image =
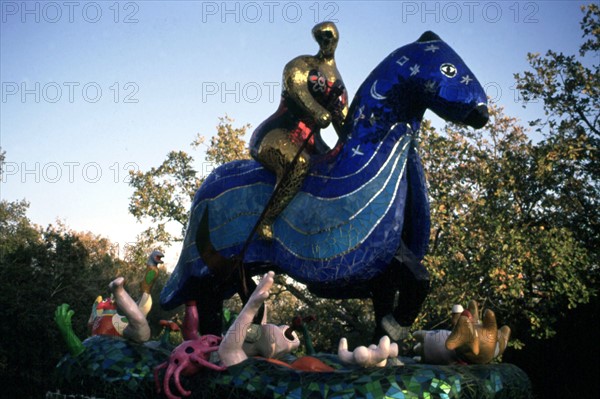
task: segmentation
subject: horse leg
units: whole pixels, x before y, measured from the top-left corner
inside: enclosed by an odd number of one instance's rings
[[[373,338],[375,342],[383,335],[388,335],[395,341],[401,340],[408,337],[409,328],[414,322],[429,291],[429,274],[420,261],[402,242],[400,247],[386,271],[380,277],[373,281],[372,297],[377,327]],[[398,299],[398,306],[394,307],[395,292],[399,292]]]
[[[246,273],[246,284],[249,294],[245,294],[244,290],[241,286],[241,281],[237,282],[230,280],[223,282],[219,277],[207,277],[197,281],[194,289],[196,300],[196,306],[198,313],[198,329],[201,335],[209,334],[221,336],[223,327],[223,292],[221,292],[226,286],[237,291],[244,305],[248,302],[250,295],[257,286],[250,276]],[[260,325],[263,315],[263,307],[262,305],[253,322]]]
[[[219,285],[217,279],[213,277],[205,277],[207,278],[195,280],[193,297],[195,298],[198,315],[198,330],[200,335],[213,334],[211,335],[221,336],[222,332],[223,303],[222,294],[219,289]]]
[[[393,313],[394,305],[397,289],[397,285],[395,279],[393,279],[391,268],[388,268],[383,274],[379,276],[371,282],[372,301],[374,309],[376,326],[371,342],[376,344],[385,335],[389,334],[383,327],[382,322],[383,318]]]
[[[411,326],[419,314],[422,305],[429,292],[430,286],[429,273],[418,258],[402,242],[400,247],[392,262],[392,268],[397,269],[398,274],[397,279],[399,294],[398,306],[394,309],[393,316],[401,326]]]

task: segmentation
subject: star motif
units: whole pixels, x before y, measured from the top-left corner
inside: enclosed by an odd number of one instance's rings
[[[409,68],[411,73],[410,72],[410,76],[412,76],[416,75],[420,72],[420,68],[419,64],[414,64],[413,66]]]
[[[369,121],[371,125],[372,126],[381,118],[377,116],[373,113],[371,113],[369,120]]]
[[[354,126],[356,126],[356,125],[360,120],[365,119],[364,110],[365,106],[364,105],[360,107],[358,111],[359,111],[358,117],[354,118]]]
[[[466,85],[468,85],[472,80],[473,82],[473,77],[472,79],[469,75],[464,75],[466,76],[463,76],[460,82]]]
[[[352,148],[352,153],[353,151],[352,157],[356,156],[357,155],[361,156],[365,154],[364,153],[360,151],[360,145],[357,146]]]
[[[441,48],[433,44],[431,44],[425,48],[424,51],[426,52],[431,51],[429,52],[435,53],[435,51],[436,51],[440,49]]]
[[[401,66],[402,66],[407,62],[409,61],[409,58],[403,55],[401,58],[396,61],[396,63]]]
[[[424,86],[426,92],[431,93],[435,93],[436,91],[436,82],[432,80],[430,80],[426,82]]]

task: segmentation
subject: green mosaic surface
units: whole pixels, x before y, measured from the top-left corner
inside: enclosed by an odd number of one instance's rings
[[[184,386],[193,390],[192,398],[214,398],[218,397],[239,398],[391,398],[397,399],[428,398],[507,398],[514,399],[532,397],[530,381],[523,371],[511,364],[460,366],[439,366],[415,364],[408,364],[402,367],[391,367],[366,369],[358,368],[350,368],[340,365],[335,356],[329,355],[318,355],[322,360],[336,368],[336,372],[324,373],[309,373],[285,369],[262,360],[250,359],[239,365],[230,368],[227,372],[220,374],[209,372],[184,381]]]
[[[250,359],[223,372],[218,372],[207,370],[189,378],[181,377],[183,386],[193,392],[190,398],[390,398],[398,399],[429,398],[508,398],[515,399],[532,397],[530,381],[524,372],[514,365],[503,364],[461,366],[438,366],[409,363],[410,359],[402,359],[407,365],[365,369],[342,365],[336,356],[328,354],[318,354],[318,358],[334,368],[335,372],[313,373],[292,370],[258,359]],[[171,351],[160,347],[151,347],[109,337],[93,337],[83,342],[87,350],[76,358],[66,355],[57,366],[57,389],[64,393],[77,394],[107,398],[151,398],[162,397],[154,393],[153,368],[168,358]]]
[[[106,388],[108,392],[114,391],[119,395],[114,397],[130,397],[129,393],[139,393],[153,386],[153,370],[155,366],[165,361],[169,356],[171,349],[161,348],[156,341],[149,345],[137,344],[120,338],[104,336],[93,336],[83,342],[86,350],[75,358],[68,353],[61,359],[56,368],[56,379],[58,388],[90,387],[91,392],[100,391],[101,395],[104,390],[103,386],[112,388]]]

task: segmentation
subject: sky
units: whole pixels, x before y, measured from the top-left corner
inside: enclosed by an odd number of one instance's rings
[[[278,107],[283,66],[297,55],[317,53],[318,48],[311,36],[312,26],[327,19],[335,22],[341,35],[335,59],[351,98],[371,70],[392,51],[417,39],[426,30],[434,31],[459,54],[475,74],[493,102],[505,108],[505,113],[524,122],[540,117],[540,104],[529,104],[525,110],[516,90],[513,74],[528,70],[527,53],[553,50],[575,55],[582,41],[579,23],[582,17],[580,1],[269,1],[243,2],[203,1],[0,1],[0,80],[2,85],[0,108],[0,145],[6,154],[0,199],[10,201],[25,199],[30,203],[28,218],[42,227],[60,220],[75,231],[88,231],[110,238],[121,250],[146,227],[127,212],[133,190],[128,184],[128,170],[146,171],[160,164],[171,150],[185,150],[195,157],[198,174],[206,174],[212,167],[204,162],[204,153],[189,146],[198,133],[208,137],[215,133],[218,118],[226,114],[235,119],[234,126],[250,123],[255,128]],[[167,249],[167,266],[175,264],[180,248],[176,245]],[[335,142],[334,133],[327,132],[327,140]],[[425,116],[441,124],[430,111]]]

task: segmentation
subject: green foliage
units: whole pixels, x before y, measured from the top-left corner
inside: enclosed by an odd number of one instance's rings
[[[89,332],[87,324],[92,304],[98,295],[108,296],[108,283],[121,274],[127,278],[126,288],[134,298],[139,297],[139,283],[143,277],[147,253],[142,264],[128,263],[117,258],[113,244],[108,240],[90,233],[73,232],[61,223],[43,228],[32,224],[26,216],[28,203],[24,201],[0,201],[0,300],[4,322],[0,326],[0,334],[3,338],[3,343],[0,347],[0,368],[5,394],[13,393],[13,397],[41,397],[48,390],[52,389],[51,382],[52,370],[68,349],[54,320],[56,306],[67,302],[74,313],[69,315],[75,335],[81,339],[87,338]],[[155,338],[160,332],[159,319],[171,317],[155,305],[148,317]],[[152,290],[152,298],[157,298],[168,276],[164,268]]]
[[[4,170],[4,165],[6,152],[4,150],[3,152],[0,146],[0,176],[1,178]]]
[[[600,64],[597,57],[600,46],[600,9],[596,3],[582,8],[584,15],[581,24],[584,41],[579,50],[579,55],[566,55],[549,50],[544,57],[536,53],[527,55],[532,69],[516,75],[517,85],[525,102],[534,101],[543,103],[545,117],[532,122],[531,125],[544,135],[544,139],[536,146],[536,161],[538,165],[535,177],[545,189],[540,200],[546,218],[552,221],[555,226],[563,227],[573,232],[575,239],[583,244],[590,253],[597,270],[599,260],[597,248],[600,241],[600,215],[598,211],[600,194],[600,89]]]
[[[251,127],[249,123],[239,128],[234,128],[232,124],[233,119],[226,115],[223,117],[219,117],[219,123],[217,126],[217,134],[211,137],[210,144],[206,151],[206,161],[214,164],[219,165],[236,160],[250,158],[249,152],[245,142],[244,137],[247,131]],[[198,134],[196,138],[192,143],[192,146],[197,147],[203,145],[206,140],[204,136]]]
[[[87,321],[92,303],[98,294],[104,292],[112,276],[111,272],[119,261],[88,249],[75,233],[61,225],[42,228],[32,225],[26,217],[27,203],[1,201],[0,206],[0,219],[2,226],[0,230],[0,259],[2,266],[0,270],[0,301],[5,322],[0,325],[0,333],[7,344],[0,347],[0,375],[11,381],[10,387],[24,390],[21,397],[39,397],[48,384],[51,371],[60,357],[67,351],[54,322],[53,317],[56,306],[62,303],[69,303],[74,311],[73,326],[77,336],[87,337]]]
[[[421,136],[423,159],[428,176],[432,220],[431,245],[425,263],[432,276],[432,291],[425,304],[419,324],[431,327],[446,323],[450,307],[453,303],[465,304],[473,298],[484,306],[494,309],[502,323],[510,324],[517,336],[549,337],[554,334],[553,324],[568,309],[587,302],[594,291],[590,274],[590,253],[572,230],[553,219],[554,210],[548,210],[544,198],[555,191],[540,176],[539,147],[531,143],[516,120],[505,116],[500,108],[492,106],[490,112],[491,120],[484,129],[473,131],[465,127],[447,125],[443,133],[439,133],[428,124],[423,125]]]
[[[130,185],[134,188],[134,192],[130,200],[129,211],[139,222],[148,219],[155,225],[149,228],[142,234],[140,241],[145,242],[145,247],[152,246],[158,242],[168,243],[181,240],[181,236],[170,233],[166,225],[171,221],[178,222],[182,231],[187,221],[188,209],[196,189],[200,183],[192,166],[195,159],[183,151],[171,151],[161,165],[147,172],[135,171],[130,172]]]
[[[136,171],[131,171],[130,185],[134,188],[134,192],[130,200],[129,211],[139,221],[150,221],[153,225],[139,235],[136,245],[129,249],[129,256],[137,260],[150,249],[160,244],[169,245],[175,242],[182,241],[188,217],[189,207],[195,193],[202,181],[194,167],[195,162],[194,157],[183,151],[170,151],[160,166],[151,168],[148,172]],[[206,153],[206,161],[216,165],[236,159],[249,158],[243,137],[250,126],[248,124],[238,128],[233,127],[234,120],[225,116],[220,118],[217,128],[217,135],[212,137]],[[202,146],[206,139],[199,133],[196,138],[191,144],[194,149]],[[173,224],[179,226],[179,233],[172,233],[169,226]],[[203,170],[211,169],[204,166]]]

